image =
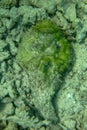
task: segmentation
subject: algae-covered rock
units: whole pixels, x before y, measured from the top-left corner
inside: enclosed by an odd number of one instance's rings
[[[41,8],[45,9],[48,13],[53,14],[56,10],[56,4],[55,0],[49,0],[51,1],[43,0],[45,1],[41,0],[30,0],[29,3],[31,5]]]
[[[65,39],[63,34],[62,32],[52,21],[48,20],[45,20],[38,22],[35,26],[31,27],[28,31],[23,34],[23,37],[19,46],[18,53],[16,58],[20,65],[26,70],[29,75],[29,84],[30,84],[29,88],[31,88],[32,92],[33,101],[35,106],[40,112],[41,116],[46,119],[55,120],[57,120],[54,107],[52,102],[52,98],[55,93],[56,92],[54,91],[59,89],[59,76],[63,74],[70,68],[72,60],[72,47],[70,43]]]
[[[17,0],[0,0],[0,7],[5,8],[9,8],[13,6],[17,5]]]

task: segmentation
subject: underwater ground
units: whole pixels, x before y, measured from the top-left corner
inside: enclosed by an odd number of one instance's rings
[[[87,0],[0,0],[0,130],[87,130]]]

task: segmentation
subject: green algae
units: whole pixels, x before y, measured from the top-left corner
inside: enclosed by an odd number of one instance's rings
[[[57,72],[62,74],[66,72],[70,66],[72,61],[72,47],[70,43],[65,38],[62,32],[52,21],[48,20],[44,20],[39,22],[35,25],[36,26],[31,27],[31,29],[23,35],[23,38],[20,44],[20,46],[18,52],[17,58],[21,63],[23,67],[32,69],[33,68],[29,66],[33,66],[36,69],[38,69],[44,73],[46,77],[52,74],[53,73]]]
[[[28,88],[30,88],[32,92],[33,102],[35,106],[35,108],[39,110],[41,114],[41,117],[47,120],[53,121],[54,122],[58,120],[58,115],[56,109],[57,111],[56,105],[54,100],[56,100],[54,97],[55,95],[58,91],[60,87],[60,79],[61,75],[65,74],[66,71],[71,67],[72,57],[72,47],[70,43],[65,39],[63,34],[62,33],[62,32],[54,23],[49,20],[45,20],[38,22],[36,25],[31,27],[28,31],[24,33],[20,43],[19,45],[18,52],[16,59],[18,62],[23,68],[26,71],[29,76],[28,82],[29,82]]]

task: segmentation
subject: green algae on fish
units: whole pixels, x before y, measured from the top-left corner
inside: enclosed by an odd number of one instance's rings
[[[55,93],[57,93],[60,87],[60,76],[66,72],[71,67],[72,57],[72,47],[70,43],[65,38],[62,32],[52,21],[48,20],[44,20],[39,22],[34,26],[33,26],[27,31],[23,34],[23,37],[19,45],[18,52],[16,59],[21,66],[25,69],[29,76],[29,81],[28,88],[30,88],[32,92],[31,94],[33,98],[33,101],[35,108],[39,110],[42,118],[53,122],[57,121],[58,119],[57,113],[55,112],[56,110],[57,109],[53,100],[55,99],[54,97]]]
[[[63,74],[69,68],[72,61],[72,47],[70,43],[65,38],[62,32],[52,21],[48,20],[45,20],[38,22],[35,26],[31,27],[31,29],[23,35],[23,38],[20,44],[17,57],[23,66],[29,68],[30,64],[32,64],[35,68],[40,70],[44,73],[46,77],[50,75],[56,71]]]

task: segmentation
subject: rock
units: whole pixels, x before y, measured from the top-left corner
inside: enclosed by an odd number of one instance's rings
[[[65,12],[65,16],[68,20],[73,21],[76,19],[76,9],[75,4],[70,4],[72,3],[68,4],[67,4]]]

